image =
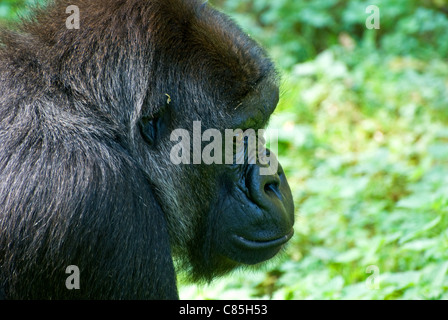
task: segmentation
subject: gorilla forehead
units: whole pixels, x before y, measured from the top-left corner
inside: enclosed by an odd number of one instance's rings
[[[174,70],[184,72],[179,76],[186,77],[193,77],[191,81],[200,85],[213,99],[229,103],[229,107],[234,108],[236,103],[241,101],[248,94],[255,89],[264,78],[269,78],[273,84],[276,84],[276,73],[273,65],[263,49],[234,23],[230,18],[209,6],[204,5],[194,0],[180,1],[169,1],[162,3],[170,11],[166,14],[172,17],[161,22],[156,29],[150,28],[152,33],[159,34],[159,28],[169,28],[170,37],[166,37],[166,33],[162,32],[164,39],[154,39],[158,44],[160,55],[155,61],[163,61],[164,65],[172,66]],[[167,54],[174,50],[180,50],[178,55]],[[197,61],[201,62],[198,67]]]
[[[243,127],[259,128],[264,126],[277,104],[279,92],[279,79],[273,64],[263,49],[248,35],[244,32],[227,16],[209,6],[202,5],[197,1],[184,1],[181,8],[175,5],[169,7],[169,13],[175,18],[165,26],[170,29],[170,37],[156,40],[164,43],[160,49],[162,53],[157,61],[163,61],[164,65],[171,66],[174,71],[171,78],[165,79],[175,84],[179,78],[186,79],[182,84],[189,87],[180,90],[186,95],[179,100],[186,100],[189,93],[192,105],[196,105],[196,114],[191,114],[191,108],[189,116],[200,120],[202,115],[213,113],[215,117],[205,117],[209,119],[215,119],[214,123],[205,124],[205,126],[221,129]],[[172,55],[173,48],[180,49],[181,54],[177,56]],[[188,121],[193,120],[187,116]]]

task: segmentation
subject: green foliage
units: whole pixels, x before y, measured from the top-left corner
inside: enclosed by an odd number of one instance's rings
[[[0,3],[0,22],[12,21],[17,20],[28,12],[28,8],[38,2],[42,2],[42,0],[2,0]]]
[[[241,25],[270,49],[272,55],[281,67],[288,69],[296,64],[313,58],[318,54],[331,46],[346,43],[347,38],[357,46],[371,46],[383,52],[428,58],[436,56],[441,57],[446,57],[448,53],[448,19],[447,15],[448,5],[445,1],[436,0],[432,1],[410,0],[323,0],[319,1],[303,0],[279,0],[275,1],[267,0],[214,0],[217,6],[232,14]],[[365,12],[369,5],[379,6],[381,19],[381,30],[368,30],[365,26],[366,19],[370,14]]]

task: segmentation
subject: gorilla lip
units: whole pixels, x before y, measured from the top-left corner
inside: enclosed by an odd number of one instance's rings
[[[274,239],[265,240],[263,239],[256,240],[252,240],[236,235],[234,236],[237,241],[245,247],[245,248],[254,250],[261,249],[267,249],[275,247],[279,247],[289,241],[293,235],[295,230],[291,230],[287,235]]]

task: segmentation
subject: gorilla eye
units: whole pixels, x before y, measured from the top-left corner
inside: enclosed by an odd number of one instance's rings
[[[159,117],[142,117],[141,121],[140,122],[140,131],[143,138],[150,146],[154,145],[156,141],[157,131],[158,127]]]
[[[139,126],[141,136],[148,145],[153,146],[167,133],[170,126],[171,120],[171,110],[167,107],[170,101],[170,98],[165,105],[153,115],[144,116],[140,119]]]

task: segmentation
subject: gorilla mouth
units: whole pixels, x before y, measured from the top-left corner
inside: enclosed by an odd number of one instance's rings
[[[293,228],[289,233],[285,235],[278,238],[272,239],[254,239],[256,240],[246,238],[241,236],[235,235],[237,242],[246,249],[253,250],[260,250],[266,249],[279,248],[291,239],[294,233]]]
[[[294,233],[293,228],[288,234],[275,238],[257,238],[255,239],[242,236],[235,234],[231,237],[231,241],[233,249],[231,249],[227,252],[226,256],[235,261],[241,263],[251,265],[257,264],[272,258],[281,250],[284,244],[290,240]]]

